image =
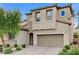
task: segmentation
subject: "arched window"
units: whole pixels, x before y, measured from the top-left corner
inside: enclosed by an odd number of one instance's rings
[[[59,15],[64,16],[65,16],[65,11],[64,10],[60,12],[62,13]]]

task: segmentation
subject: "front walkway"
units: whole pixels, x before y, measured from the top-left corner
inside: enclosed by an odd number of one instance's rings
[[[10,54],[13,55],[54,55],[58,54],[58,52],[62,49],[60,48],[48,47],[43,47],[31,46],[27,46],[27,47],[21,50],[22,51],[17,51]]]

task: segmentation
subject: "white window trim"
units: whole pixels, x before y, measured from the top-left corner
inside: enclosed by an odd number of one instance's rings
[[[66,10],[60,10],[59,14],[60,12],[60,17],[65,17],[66,15]],[[61,16],[61,12],[64,11],[65,11],[65,15],[63,16]]]
[[[40,19],[41,17],[41,13],[40,12],[36,12],[35,15],[35,20],[36,23],[41,21],[36,21],[37,20],[37,16],[36,13],[40,13]]]
[[[46,13],[47,22],[48,21],[52,21],[52,18],[51,20],[48,20],[47,11],[49,11],[51,10],[47,10]],[[52,13],[52,17],[53,19],[53,10],[51,8]]]

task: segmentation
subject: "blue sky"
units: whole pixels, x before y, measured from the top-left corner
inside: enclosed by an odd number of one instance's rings
[[[51,3],[3,3],[5,4],[1,3],[0,6],[1,7],[5,9],[6,10],[13,10],[17,9],[21,12],[22,16],[22,20],[26,19],[26,17],[25,13],[29,13],[31,9],[39,8],[40,7],[52,5]],[[73,9],[77,11],[79,8],[79,3],[73,3],[72,6]],[[74,21],[75,25],[74,27],[76,27],[78,22],[78,21],[75,17]],[[62,6],[67,5],[63,3],[60,3],[57,5]]]

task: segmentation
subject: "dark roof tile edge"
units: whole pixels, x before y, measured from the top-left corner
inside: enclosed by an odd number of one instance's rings
[[[49,8],[53,7],[57,7],[58,6],[54,6],[50,5],[52,6],[47,6],[34,9],[31,9],[32,12],[38,10]]]
[[[45,6],[47,7],[42,7],[34,9],[31,9],[31,13],[26,13],[26,15],[31,15],[33,11],[44,9],[48,8],[55,7],[58,9],[66,8],[69,7],[71,11],[71,14],[73,14],[72,7],[70,6],[65,6],[61,7],[57,6]]]

